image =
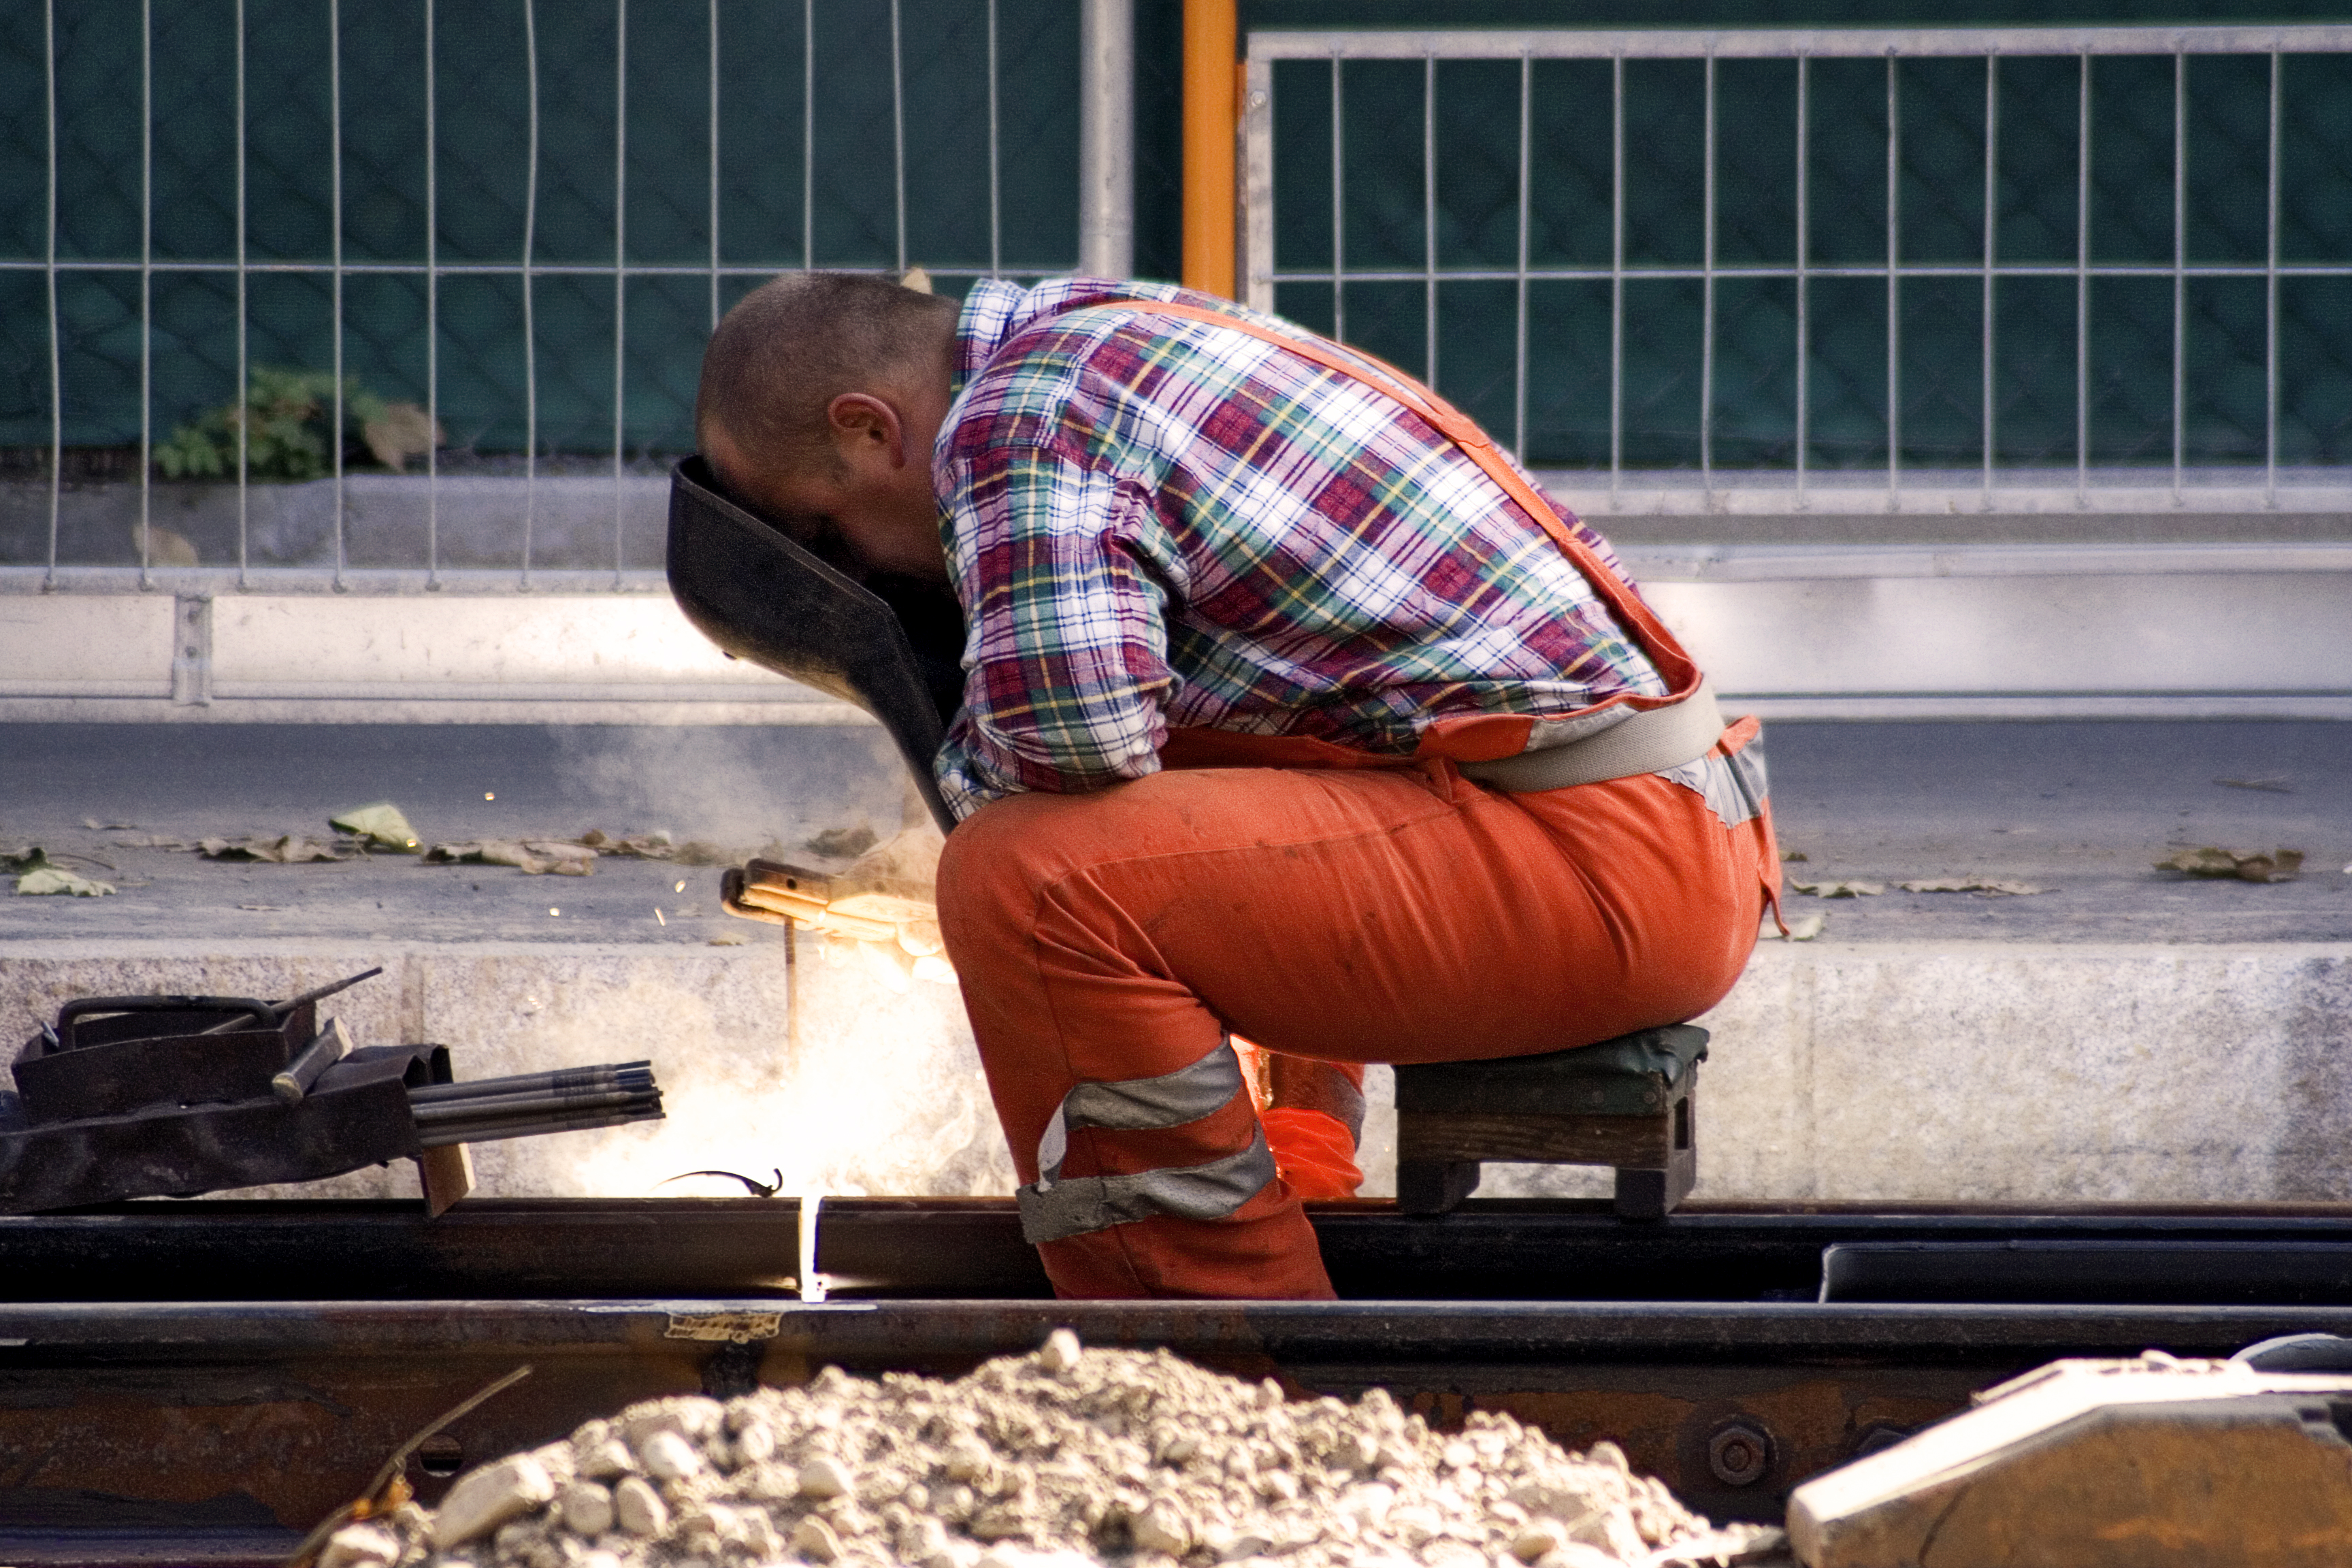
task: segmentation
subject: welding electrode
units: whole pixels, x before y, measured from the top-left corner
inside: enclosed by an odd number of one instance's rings
[[[662,1117],[664,1111],[648,1060],[414,1088],[409,1096],[421,1146],[425,1148],[604,1127]]]
[[[382,966],[376,966],[341,980],[330,983],[267,1006],[267,1016],[242,1014],[199,1032],[205,1034],[218,1034],[236,1030],[250,1017],[260,1026],[269,1026],[268,1019],[283,1020],[302,1005],[321,1000],[383,973]]]
[[[653,1087],[650,1059],[632,1062],[562,1069],[456,1083],[438,1084],[412,1088],[408,1093],[412,1103],[419,1107],[488,1097],[588,1089],[598,1090],[618,1087]]]
[[[665,1114],[656,1100],[642,1110],[602,1115],[541,1118],[507,1121],[458,1123],[451,1126],[419,1129],[419,1146],[429,1149],[455,1144],[467,1144],[568,1131],[593,1130],[639,1121],[662,1120]]]

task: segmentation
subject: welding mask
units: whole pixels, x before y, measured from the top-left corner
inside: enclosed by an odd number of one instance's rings
[[[909,578],[867,573],[845,552],[797,543],[778,526],[723,494],[703,458],[679,461],[673,472],[667,544],[667,576],[676,602],[690,622],[725,652],[859,706],[887,729],[942,831],[954,826],[933,778],[932,763],[961,696],[963,626],[960,606],[945,587]]]

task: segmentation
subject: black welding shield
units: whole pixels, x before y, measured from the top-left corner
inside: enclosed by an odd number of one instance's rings
[[[674,468],[667,542],[667,576],[675,599],[689,621],[727,653],[855,704],[873,715],[890,733],[943,831],[953,825],[932,774],[932,763],[961,698],[962,621],[954,599],[943,589],[909,579],[862,574],[854,561],[831,562],[722,492],[703,458],[681,460]]]

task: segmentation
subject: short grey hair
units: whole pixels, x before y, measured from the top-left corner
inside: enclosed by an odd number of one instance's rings
[[[695,412],[697,443],[707,454],[714,431],[722,431],[746,459],[771,472],[817,464],[829,471],[836,463],[826,410],[844,393],[877,390],[903,381],[951,338],[959,309],[953,300],[901,286],[887,278],[845,272],[809,271],[784,274],[751,291],[729,312],[713,333],[704,357]]]

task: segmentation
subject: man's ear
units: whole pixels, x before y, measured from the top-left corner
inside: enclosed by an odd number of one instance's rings
[[[883,455],[894,469],[906,462],[904,430],[898,411],[886,400],[868,393],[856,392],[836,395],[827,406],[827,418],[838,449],[851,462]]]

